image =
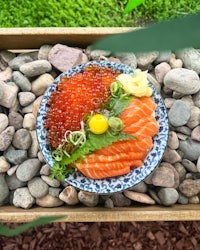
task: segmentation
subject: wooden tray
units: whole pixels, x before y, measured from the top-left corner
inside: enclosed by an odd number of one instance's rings
[[[0,207],[0,222],[27,222],[42,216],[62,215],[67,216],[61,221],[72,222],[95,222],[106,221],[108,222],[121,221],[185,221],[200,220],[200,204],[191,204],[189,205],[175,205],[171,207],[157,206],[159,205],[150,206],[140,205],[142,206],[122,207],[116,207],[112,209],[108,209],[101,207],[90,208],[83,206],[64,206],[56,208],[44,208],[38,207],[27,210],[10,206],[4,206]],[[83,48],[95,41],[107,35],[129,31],[133,28],[0,28],[0,50],[5,49],[15,50],[24,49],[37,49],[44,44],[51,44],[60,43],[72,46],[78,46]]]

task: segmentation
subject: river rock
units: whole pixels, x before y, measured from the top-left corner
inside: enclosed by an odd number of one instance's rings
[[[120,59],[121,63],[125,64],[133,68],[134,69],[138,68],[137,67],[137,59],[134,53],[115,53],[115,56]]]
[[[180,162],[181,161],[181,157],[176,150],[171,149],[168,147],[167,147],[164,153],[163,157],[163,161],[165,161],[169,163],[173,164],[177,162]]]
[[[22,108],[22,110],[21,110],[23,114],[32,113],[33,111],[33,103],[35,102],[32,102],[32,103]]]
[[[75,205],[79,203],[78,194],[77,189],[72,186],[68,186],[59,194],[59,198],[65,202],[66,204],[71,205]]]
[[[20,181],[16,176],[16,174],[14,174],[10,176],[8,175],[6,175],[6,182],[8,186],[8,187],[10,190],[14,190],[18,188],[26,186],[27,182]]]
[[[126,207],[131,205],[131,200],[123,195],[123,194],[118,192],[118,193],[111,194],[113,195],[110,197],[113,202],[114,206],[119,207]]]
[[[197,160],[197,169],[199,173],[200,171],[200,155]]]
[[[50,50],[49,54],[48,59],[51,64],[57,69],[62,72],[64,72],[73,67],[81,63],[83,55],[82,51],[79,49],[74,48],[66,46],[67,45],[57,44]]]
[[[4,156],[0,156],[0,173],[3,173],[8,171],[10,167],[10,163],[8,162]]]
[[[14,133],[15,133],[15,130],[13,126],[10,126],[6,128],[0,135],[0,151],[3,151],[7,149],[10,145],[12,141]]]
[[[187,159],[183,159],[181,163],[182,163],[182,164],[189,172],[196,173],[197,172],[197,168],[195,164],[191,161]]]
[[[184,196],[183,194],[179,193],[179,197],[177,201],[178,203],[184,205],[188,204],[189,200],[188,197]]]
[[[12,69],[9,67],[8,66],[5,70],[1,71],[0,72],[0,81],[2,81],[6,82],[11,79],[12,75]]]
[[[198,107],[200,108],[200,91],[197,92],[197,93],[193,95],[194,104]]]
[[[41,167],[41,164],[39,160],[35,158],[36,159],[30,159],[26,160],[18,166],[16,173],[17,178],[23,182],[31,180],[36,174],[38,174]]]
[[[4,150],[4,156],[7,160],[8,161],[13,164],[19,164],[26,160],[27,158],[27,151],[25,150],[16,150],[11,144],[5,152]]]
[[[16,170],[18,166],[19,165],[17,165],[10,167],[7,171],[7,175],[9,176],[13,176],[11,175],[15,174]]]
[[[19,56],[18,56],[14,58],[9,62],[9,66],[14,70],[17,70],[18,71],[21,65],[22,65],[29,62],[33,61],[33,60],[30,56],[26,55],[21,55]]]
[[[47,194],[48,194],[49,190],[49,188],[47,184],[39,177],[35,177],[29,181],[28,182],[28,188],[30,192],[33,197],[38,198],[43,196]]]
[[[1,113],[0,114],[0,133],[5,130],[8,125],[9,121],[8,123],[8,118],[5,114]]]
[[[59,198],[59,194],[61,193],[62,189],[61,188],[49,187],[49,194],[55,197]]]
[[[106,208],[110,208],[110,209],[114,208],[114,204],[111,198],[107,198],[105,201],[104,206]]]
[[[79,201],[83,204],[89,207],[93,207],[97,205],[99,200],[99,195],[95,193],[92,193],[81,190],[80,192],[79,190],[78,197]]]
[[[22,128],[23,121],[23,117],[20,113],[13,111],[11,111],[8,116],[9,124],[9,125],[14,127],[16,131],[17,130]]]
[[[197,195],[196,196],[190,197],[189,196],[188,203],[191,204],[199,204],[200,199],[199,198]]]
[[[25,76],[19,71],[14,71],[12,75],[13,79],[16,84],[21,90],[22,91],[30,91],[31,89],[31,83],[26,76]]]
[[[142,193],[132,191],[126,190],[123,192],[126,197],[134,201],[147,204],[153,204],[151,205],[155,204],[155,202],[149,195]]]
[[[26,106],[33,102],[35,99],[35,94],[34,94],[31,92],[20,92],[18,93],[19,101],[20,105],[22,106]]]
[[[90,60],[98,60],[96,61],[103,59],[101,58],[105,58],[109,56],[110,56],[111,52],[106,50],[95,50],[91,49],[91,46],[88,46],[85,51],[85,53]]]
[[[161,51],[155,61],[155,63],[156,65],[162,63],[163,62],[167,62],[168,63],[170,59],[171,55],[171,51],[162,51],[162,53]]]
[[[200,154],[200,143],[196,141],[191,139],[192,138],[189,138],[184,141],[180,140],[180,149],[184,154],[184,158],[185,158],[191,161],[196,161],[198,158]]]
[[[185,167],[179,162],[178,162],[174,164],[174,167],[177,172],[179,176],[179,181],[182,182],[186,177],[186,172],[187,174]]]
[[[54,79],[51,74],[46,73],[40,76],[35,80],[32,83],[32,92],[37,96],[43,95],[47,88],[51,85],[54,80]]]
[[[155,74],[156,78],[159,83],[163,83],[164,78],[167,72],[169,72],[171,69],[170,65],[168,63],[164,62],[163,62],[159,64],[155,67]]]
[[[184,125],[189,121],[190,117],[190,110],[187,105],[183,101],[179,100],[178,100],[174,102],[168,113],[169,123],[170,121],[171,125],[176,127]]]
[[[148,188],[147,187],[146,183],[143,181],[140,182],[129,189],[130,190],[137,192],[144,193],[146,193]]]
[[[32,142],[32,139],[30,133],[27,129],[22,129],[24,128],[17,130],[14,135],[13,138],[13,139],[12,143],[14,147],[18,149],[27,150],[30,146]]]
[[[171,53],[169,61],[169,63],[172,69],[177,68],[182,68],[183,64],[183,61],[180,59],[176,59],[176,58],[175,54]]]
[[[12,86],[5,83],[1,81],[0,82],[0,87],[2,94],[2,98],[0,98],[0,105],[7,108],[10,108],[15,104],[17,97],[18,88],[16,86]]]
[[[175,204],[177,201],[179,197],[179,195],[176,189],[175,188],[171,188],[169,187],[167,188],[161,188],[158,193],[158,195],[160,199],[162,204],[166,206],[170,206]]]
[[[36,117],[31,113],[27,113],[29,114],[25,114],[23,122],[23,128],[24,128],[31,131],[34,130],[35,130],[36,126]]]
[[[38,59],[41,60],[48,60],[48,57],[49,53],[53,46],[51,45],[45,44],[41,46],[38,53]]]
[[[27,187],[23,187],[16,189],[13,196],[13,202],[14,206],[19,207],[26,209],[31,208],[35,202],[35,200],[31,195]]]
[[[41,177],[49,186],[54,187],[59,187],[60,186],[60,182],[56,179],[52,179],[48,176],[42,175]]]
[[[191,139],[195,140],[200,142],[200,125],[196,127],[192,130],[191,136]]]
[[[171,70],[165,75],[164,82],[165,86],[173,90],[181,93],[186,95],[190,94],[194,94],[198,92],[200,89],[200,82],[198,74],[195,71],[183,68],[177,68]]]
[[[200,123],[200,108],[196,107],[192,107],[190,110],[190,118],[187,123],[187,126],[192,129],[199,125]]]
[[[6,204],[8,200],[9,192],[9,190],[7,184],[5,180],[5,174],[1,173],[0,174],[0,206]]]
[[[147,53],[140,53],[136,54],[137,62],[137,66],[143,70],[145,70],[149,69],[150,65],[156,60],[159,54],[159,52],[151,52]]]
[[[31,144],[28,150],[28,156],[31,158],[37,158],[37,155],[39,150],[39,146],[37,138],[36,130],[31,130],[33,131],[30,131],[31,140]]]
[[[187,197],[191,197],[197,195],[200,191],[200,184],[198,180],[187,179],[185,180],[180,184],[179,189],[181,193]]]
[[[200,52],[197,50],[193,48],[189,48],[181,50],[176,53],[178,58],[180,58],[183,62],[185,68],[196,71],[197,74],[200,74]]]
[[[44,175],[49,176],[51,172],[51,169],[49,165],[48,164],[44,164],[46,165],[43,165],[40,171],[40,175]]]
[[[161,88],[161,86],[157,80],[155,79],[154,75],[153,75],[149,73],[147,73],[147,77],[148,81],[152,83],[158,92],[160,92]]]
[[[36,203],[38,206],[50,208],[53,207],[58,207],[63,205],[64,203],[63,201],[56,197],[49,194],[46,195],[39,198],[36,198]]]
[[[171,131],[169,132],[168,141],[168,146],[172,149],[178,149],[179,145],[179,142],[177,134],[173,131]]]
[[[3,63],[7,64],[16,57],[15,53],[12,52],[7,50],[1,50],[0,55],[0,60],[4,62]]]
[[[50,63],[46,60],[36,60],[31,62],[23,64],[24,65],[20,66],[20,70],[25,76],[29,77],[33,77],[44,74],[45,73],[50,72],[52,69],[52,67]]]

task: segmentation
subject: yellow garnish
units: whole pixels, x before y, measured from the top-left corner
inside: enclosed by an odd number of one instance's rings
[[[147,75],[147,71],[141,71],[140,69],[136,69],[134,72],[133,76],[126,74],[121,74],[115,79],[121,83],[124,90],[126,94],[133,95],[139,97],[146,96],[148,97],[152,95],[152,90],[148,85]]]
[[[97,114],[93,115],[90,119],[88,123],[90,129],[92,133],[97,134],[102,134],[107,131],[107,130],[109,126],[107,118],[104,115],[100,114]]]

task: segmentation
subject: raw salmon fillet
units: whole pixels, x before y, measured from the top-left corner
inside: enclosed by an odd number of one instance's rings
[[[134,98],[131,102],[121,114],[120,117],[124,123],[124,128],[122,132],[124,132],[135,136],[138,139],[130,139],[122,141],[115,142],[110,145],[92,153],[92,154],[86,156],[82,159],[77,162],[76,165],[77,169],[81,172],[87,177],[93,179],[100,179],[117,176],[124,175],[130,172],[132,168],[136,168],[142,166],[143,162],[153,145],[152,137],[158,132],[158,125],[156,120],[154,116],[154,112],[156,108],[156,105],[151,97],[143,97],[141,98]]]

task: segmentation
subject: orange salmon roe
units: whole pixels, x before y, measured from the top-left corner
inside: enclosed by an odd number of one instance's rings
[[[83,119],[85,115],[101,107],[103,102],[104,103],[107,101],[110,95],[110,84],[115,81],[116,76],[119,75],[119,72],[114,72],[110,69],[96,66],[87,67],[83,73],[79,73],[69,78],[63,78],[61,82],[58,85],[56,91],[52,93],[48,103],[50,106],[46,118],[45,127],[47,130],[47,139],[48,143],[51,148],[55,148],[61,143],[64,136],[66,130],[76,131],[81,129],[80,123]]]

